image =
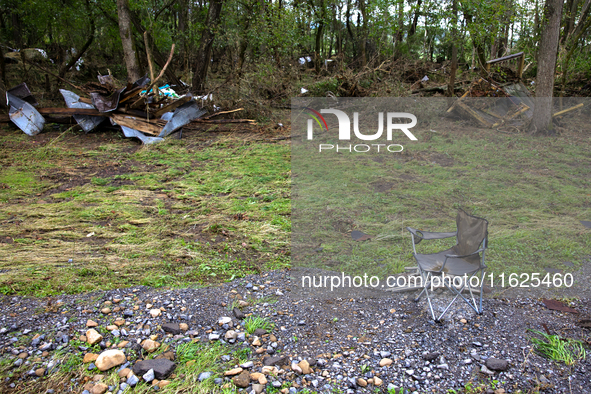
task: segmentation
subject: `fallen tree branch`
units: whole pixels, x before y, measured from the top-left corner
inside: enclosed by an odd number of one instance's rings
[[[164,74],[172,59],[174,53],[175,45],[173,42],[171,49],[168,59],[162,69],[159,75],[152,81],[150,86],[146,90],[148,93],[152,89],[157,82]]]
[[[197,123],[218,124],[239,123],[257,124],[255,120],[245,119],[232,119],[214,120],[200,119],[196,119],[191,122],[192,123]]]
[[[204,120],[207,120],[211,118],[219,115],[232,113],[244,110],[244,108],[239,108],[237,109],[226,111],[217,112],[215,113],[202,118],[200,119]]]

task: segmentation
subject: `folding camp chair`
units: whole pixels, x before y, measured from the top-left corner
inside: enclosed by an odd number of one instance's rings
[[[422,290],[414,302],[418,302],[422,295],[426,295],[432,317],[436,321],[440,321],[455,301],[461,297],[477,314],[482,314],[482,300],[485,268],[485,252],[487,248],[488,236],[487,230],[488,224],[487,220],[470,215],[460,209],[456,218],[457,232],[428,232],[406,227],[411,234],[413,243],[413,254],[417,262],[419,272],[422,279]],[[431,254],[418,254],[415,246],[423,240],[429,240],[449,238],[456,236],[457,244],[453,247],[442,252]],[[434,282],[449,289],[455,296],[437,319],[431,302],[432,290],[432,286]],[[472,278],[479,278],[478,286],[471,286]],[[471,300],[467,299],[462,293],[468,288]],[[479,303],[477,304],[474,293],[479,290]],[[480,277],[476,276],[480,271]]]

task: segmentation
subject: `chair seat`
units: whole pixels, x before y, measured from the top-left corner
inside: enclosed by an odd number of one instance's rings
[[[446,258],[445,255],[456,254],[453,248],[438,253],[430,254],[416,254],[415,256],[418,264],[422,270],[436,274],[440,270],[444,263]],[[469,276],[481,268],[479,264],[472,264],[464,259],[456,258],[448,258],[443,271],[447,275],[451,275],[462,276],[466,274]]]

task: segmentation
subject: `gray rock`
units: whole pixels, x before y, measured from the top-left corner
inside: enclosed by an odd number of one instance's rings
[[[143,360],[136,362],[133,368],[134,374],[139,375],[143,375],[151,369],[153,369],[155,378],[159,380],[164,379],[169,376],[176,367],[175,363],[167,359],[162,358],[158,359]]]
[[[266,366],[277,366],[288,365],[290,364],[288,356],[282,355],[284,356],[281,356],[267,357],[263,359],[263,365]]]
[[[428,353],[424,355],[423,354],[423,359],[427,361],[433,361],[439,357],[440,355],[440,353],[438,352],[430,352],[432,353]]]
[[[213,341],[214,340],[218,340],[220,338],[220,334],[214,333],[210,333],[208,337],[208,339]]]
[[[493,374],[494,376],[495,372],[490,370],[490,369],[485,366],[487,365],[482,365],[482,366],[480,370],[481,373],[492,376]]]
[[[126,382],[129,386],[133,387],[139,382],[139,378],[135,375],[133,375],[129,377]]]
[[[198,379],[201,382],[205,381],[204,380],[208,379],[212,376],[212,372],[203,372],[199,374]]]
[[[495,371],[506,371],[508,368],[508,361],[495,358],[490,358],[486,360],[485,364],[488,369]]]
[[[178,335],[182,333],[179,323],[167,323],[162,325],[162,328],[165,332],[170,333],[174,335]]]
[[[248,362],[241,364],[240,365],[241,368],[246,369],[251,368],[255,365],[254,364],[252,361],[248,361]]]
[[[150,382],[154,380],[155,376],[154,370],[152,369],[151,369],[146,372],[146,373],[142,375],[143,380],[149,383]]]
[[[233,308],[233,313],[236,318],[240,320],[242,320],[247,316],[238,308]]]
[[[267,330],[259,328],[254,331],[253,335],[256,336],[260,337],[266,334],[267,334]]]

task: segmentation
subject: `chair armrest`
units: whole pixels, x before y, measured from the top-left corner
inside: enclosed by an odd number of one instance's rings
[[[486,248],[482,248],[470,254],[464,255],[454,255],[448,254],[450,255],[445,255],[446,258],[463,258],[471,256],[479,253],[484,251],[489,248],[484,247]]]
[[[414,235],[422,239],[430,240],[433,239],[442,239],[447,238],[454,237],[457,235],[457,231],[455,232],[431,232],[423,231],[409,227],[405,228]]]

